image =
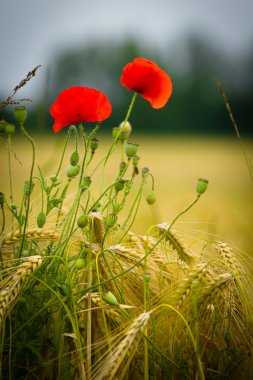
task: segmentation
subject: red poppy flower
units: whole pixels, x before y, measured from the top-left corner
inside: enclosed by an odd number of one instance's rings
[[[144,58],[137,58],[132,62],[127,64],[123,69],[121,80],[121,84],[130,89],[140,93],[143,98],[150,102],[152,107],[158,109],[164,107],[171,95],[172,91],[172,83],[170,78],[165,71],[164,71],[155,63]]]
[[[59,132],[64,127],[73,124],[84,122],[100,122],[106,119],[111,115],[112,109],[110,102],[102,92],[88,87],[75,86],[67,89],[61,92],[56,101],[51,105],[50,112],[55,121],[53,127],[55,133]]]

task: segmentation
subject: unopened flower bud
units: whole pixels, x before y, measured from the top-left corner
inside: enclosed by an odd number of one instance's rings
[[[16,125],[12,124],[7,123],[5,126],[5,132],[8,134],[14,134],[15,132],[15,126]]]
[[[42,211],[38,214],[37,219],[37,224],[39,228],[41,228],[45,225],[46,221],[46,216]]]
[[[198,179],[197,183],[196,190],[198,194],[202,194],[206,191],[208,184],[208,180],[200,178],[201,179]]]
[[[154,190],[150,191],[147,195],[146,200],[149,205],[151,205],[155,203],[156,199],[156,194]]]
[[[127,157],[130,158],[136,155],[138,148],[138,144],[137,144],[133,142],[128,141],[126,145],[126,149],[125,147]]]
[[[149,172],[149,169],[147,167],[143,167],[145,168],[142,168],[142,177],[145,178],[146,178]]]
[[[112,130],[112,134],[113,140],[117,140],[119,137],[120,133],[120,129],[118,127],[114,127]]]
[[[70,163],[72,166],[76,166],[78,164],[79,160],[79,154],[77,150],[76,150],[73,152],[72,153],[70,157]]]
[[[112,292],[109,291],[102,296],[103,301],[107,303],[107,304],[114,305],[118,305],[118,302],[116,298]]]
[[[69,166],[68,167],[66,173],[68,178],[72,178],[78,175],[80,170],[80,168],[77,164],[77,166],[73,166],[71,165]]]
[[[90,142],[90,147],[93,154],[95,151],[98,147],[99,142],[97,138],[93,137],[95,138],[92,138]]]
[[[108,228],[109,228],[113,227],[115,223],[116,223],[118,218],[116,214],[109,214],[105,219],[105,223],[107,227]]]
[[[16,106],[14,110],[14,114],[15,118],[18,123],[24,123],[27,118],[27,112],[26,107],[22,106]]]
[[[130,135],[132,130],[132,128],[131,124],[127,121],[122,121],[124,122],[121,122],[119,126],[120,132],[120,134],[124,135],[127,139]]]
[[[84,190],[88,188],[89,188],[89,187],[91,184],[91,179],[88,175],[87,177],[82,178],[81,183],[81,188]]]
[[[82,258],[78,258],[75,263],[74,266],[75,269],[80,270],[84,268],[85,266],[85,260]]]
[[[16,213],[16,212],[18,208],[16,204],[11,204],[10,207],[13,212]]]
[[[122,179],[118,181],[115,183],[115,189],[117,192],[121,191],[124,187],[124,185],[125,181]]]
[[[82,229],[83,228],[87,225],[88,221],[88,218],[86,214],[84,214],[78,217],[80,218],[78,218],[77,223],[78,227]]]

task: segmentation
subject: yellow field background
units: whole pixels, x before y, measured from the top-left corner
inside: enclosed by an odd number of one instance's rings
[[[162,137],[152,137],[134,136],[133,140],[139,143],[140,168],[147,166],[155,177],[155,188],[157,195],[157,202],[151,206],[147,205],[144,198],[141,204],[140,211],[132,230],[139,233],[146,233],[149,226],[156,223],[171,222],[175,216],[192,202],[196,195],[195,189],[197,180],[200,176],[209,180],[208,190],[194,207],[177,222],[176,226],[188,240],[203,239],[203,245],[207,237],[211,240],[223,240],[252,255],[253,239],[253,187],[238,141],[234,138]],[[29,178],[29,170],[31,162],[31,146],[22,138],[14,138],[11,155],[13,176],[14,199],[17,204],[22,194],[24,181]],[[44,137],[35,136],[36,150],[37,155],[36,160],[35,173],[37,174],[37,163],[46,175],[53,175],[60,159],[60,155],[64,140],[61,135],[55,135]],[[9,187],[7,157],[7,143],[1,140],[1,151],[0,191],[4,192],[8,200]],[[121,160],[120,147],[118,147],[109,162],[105,175],[105,183],[109,184],[117,174],[119,164]],[[107,151],[111,142],[108,137],[98,136],[100,143],[98,150],[94,158],[94,164],[99,161]],[[69,148],[60,178],[66,178],[65,171],[68,161],[69,154],[73,149]],[[253,141],[245,140],[245,146],[252,159]],[[93,188],[97,189],[101,180],[101,175],[99,171],[96,175],[98,186],[93,182]],[[149,178],[144,192],[147,193],[151,188],[151,182]],[[75,192],[75,181],[71,190]],[[36,192],[32,196],[40,197]]]

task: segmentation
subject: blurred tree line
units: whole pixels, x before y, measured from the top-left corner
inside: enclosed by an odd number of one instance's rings
[[[221,95],[216,84],[216,80],[220,81],[229,100],[230,105],[241,132],[247,135],[252,135],[253,75],[253,49],[242,56],[232,57],[218,46],[211,43],[211,39],[198,35],[192,35],[186,40],[180,41],[163,49],[131,40],[119,43],[112,41],[97,43],[73,48],[68,47],[54,58],[45,81],[44,89],[39,106],[30,112],[29,118],[34,130],[35,126],[40,133],[51,129],[52,121],[49,111],[50,106],[57,96],[63,89],[76,85],[84,85],[96,88],[104,92],[111,101],[113,108],[113,115],[103,123],[103,130],[111,133],[111,129],[124,119],[129,104],[133,93],[120,85],[120,78],[123,66],[137,57],[145,57],[156,62],[171,76],[173,84],[173,94],[166,107],[160,110],[153,110],[149,104],[139,96],[130,120],[135,128],[135,132],[182,134],[231,134],[231,127]]]

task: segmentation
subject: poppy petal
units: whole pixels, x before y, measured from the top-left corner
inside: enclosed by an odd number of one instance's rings
[[[127,64],[123,69],[121,79],[121,84],[125,86],[129,89],[140,93],[143,98],[150,102],[152,107],[158,109],[164,107],[171,95],[172,91],[172,83],[170,78],[165,71],[164,71],[155,63],[144,58],[137,58],[132,62]]]

